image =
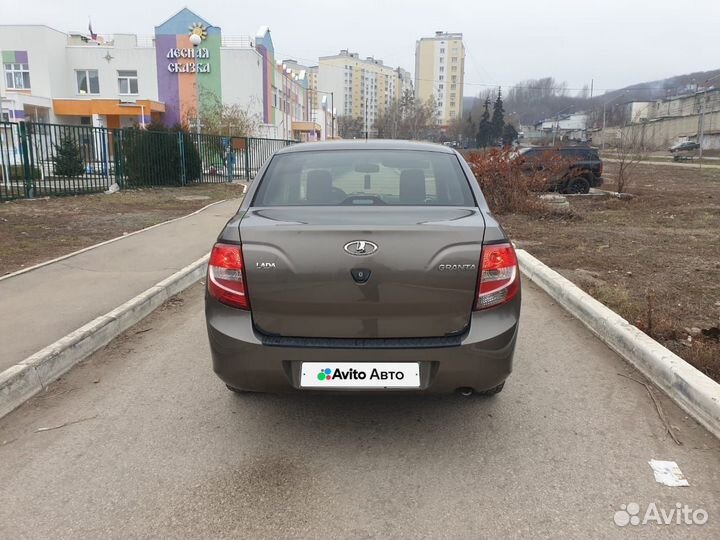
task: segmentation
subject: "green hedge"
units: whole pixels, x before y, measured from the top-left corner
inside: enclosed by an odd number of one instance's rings
[[[200,156],[189,133],[176,129],[169,129],[156,125],[150,125],[147,130],[131,128],[123,130],[118,145],[119,165],[128,185],[132,186],[155,185],[182,185],[183,164],[185,172],[185,182],[191,182],[200,179],[202,173]],[[182,160],[180,139],[182,139],[182,150],[184,157],[184,165]]]

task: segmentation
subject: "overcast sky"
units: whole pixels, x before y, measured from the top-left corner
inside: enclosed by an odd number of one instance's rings
[[[720,68],[720,0],[455,0],[370,0],[360,1],[298,0],[184,1],[164,0],[0,0],[0,24],[32,23],[49,25],[63,31],[87,29],[89,15],[97,34],[128,33],[151,35],[156,26],[185,6],[220,28],[225,36],[254,34],[261,25],[270,26],[278,57],[292,57],[305,62],[317,62],[318,56],[334,54],[344,48],[414,71],[414,48],[417,37],[431,35],[437,30],[463,32],[467,49],[465,95],[473,95],[486,86],[509,86],[524,79],[551,76],[578,89],[594,80],[596,92],[684,73]]]

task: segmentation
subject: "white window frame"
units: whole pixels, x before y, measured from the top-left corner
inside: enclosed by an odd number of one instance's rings
[[[30,90],[31,86],[29,64],[13,62],[14,63],[5,63],[4,66],[6,89],[10,90]],[[20,86],[16,84],[18,82],[17,75],[22,82]]]
[[[76,92],[80,95],[99,95],[100,93],[99,70],[95,69],[76,69],[75,74]],[[87,85],[87,92],[83,92],[80,87],[80,83],[79,74],[85,73],[85,78]],[[97,92],[93,92],[90,83],[91,79],[90,75],[93,71],[96,75],[97,83]]]
[[[118,91],[120,95],[139,95],[139,87],[137,70],[117,70],[118,80]],[[122,85],[125,81],[127,85],[127,92],[122,92]],[[135,91],[133,91],[132,84],[134,80]],[[135,75],[129,75],[133,73]]]

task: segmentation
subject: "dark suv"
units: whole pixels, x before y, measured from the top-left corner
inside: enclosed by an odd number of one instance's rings
[[[548,159],[560,158],[563,162],[559,173],[549,180],[548,190],[571,194],[588,193],[591,187],[598,187],[602,185],[603,164],[596,149],[588,147],[563,147],[559,148],[547,147],[528,147],[520,150],[518,155],[524,162],[528,168],[542,167],[543,160]]]

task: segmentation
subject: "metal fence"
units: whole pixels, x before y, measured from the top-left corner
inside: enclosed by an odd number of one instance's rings
[[[277,150],[295,142],[287,140],[235,137],[165,131],[148,131],[135,128],[110,129],[79,125],[66,125],[23,122],[14,123],[0,122],[0,200],[90,193],[104,191],[115,183],[122,189],[135,187],[176,186],[251,180],[264,163]]]

